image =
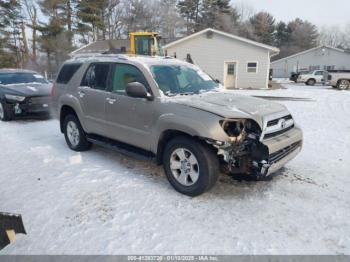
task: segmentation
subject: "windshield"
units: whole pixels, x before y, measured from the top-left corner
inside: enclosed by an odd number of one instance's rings
[[[41,83],[45,84],[49,83],[44,79],[44,77],[38,74],[30,73],[0,73],[0,84],[5,85],[15,84],[30,83]]]
[[[159,87],[165,95],[187,94],[198,93],[202,91],[209,91],[219,87],[219,84],[215,82],[212,78],[202,71],[194,67],[187,66],[181,65],[157,65],[151,67],[151,72]]]

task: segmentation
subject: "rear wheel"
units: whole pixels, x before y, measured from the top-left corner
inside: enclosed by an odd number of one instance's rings
[[[70,114],[65,117],[64,124],[64,133],[67,144],[72,150],[77,151],[86,151],[90,149],[92,144],[86,139],[86,135],[78,119],[75,115]]]
[[[217,180],[219,172],[219,166],[218,157],[212,149],[196,140],[186,137],[178,137],[170,141],[166,146],[163,157],[163,164],[166,175],[170,183],[174,189],[183,194],[190,196],[197,196],[207,191],[212,188]]]
[[[346,79],[338,81],[337,88],[340,90],[344,90],[349,89],[350,85],[350,81],[348,80],[344,80]]]
[[[313,86],[317,83],[316,82],[314,79],[309,79],[306,83],[306,85]]]
[[[4,102],[0,102],[0,120],[3,121],[10,121],[12,118],[12,114],[11,110]]]

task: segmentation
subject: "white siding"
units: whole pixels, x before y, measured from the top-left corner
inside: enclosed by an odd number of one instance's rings
[[[350,53],[338,51],[330,48],[324,47],[319,48],[309,52],[298,55],[288,58],[272,62],[271,67],[273,70],[273,77],[280,78],[285,78],[289,77],[291,72],[295,72],[297,69],[307,68],[308,70],[310,66],[320,66],[321,71],[325,69],[324,66],[335,66],[335,69],[341,70],[346,69],[350,70]],[[322,51],[324,48],[325,52]]]
[[[167,54],[170,56],[174,56],[175,52],[178,59],[186,60],[187,54],[191,54],[194,63],[200,67],[206,72],[223,83],[224,73],[224,62],[235,61],[237,62],[237,88],[267,88],[268,78],[268,74],[270,63],[269,51],[263,48],[259,47],[237,40],[229,38],[225,36],[214,33],[212,38],[208,39],[206,34],[202,34],[167,48]],[[247,73],[247,62],[257,62],[258,66],[257,73]]]

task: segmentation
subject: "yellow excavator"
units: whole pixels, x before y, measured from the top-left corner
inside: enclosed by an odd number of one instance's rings
[[[150,56],[163,55],[163,53],[162,49],[160,45],[160,41],[161,37],[160,38],[159,33],[153,32],[131,32],[130,34],[129,32],[130,44],[130,51],[129,49],[130,54],[141,55],[146,55]]]

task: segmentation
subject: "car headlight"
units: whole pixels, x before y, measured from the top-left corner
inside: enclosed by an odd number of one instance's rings
[[[261,133],[261,129],[258,124],[254,121],[249,119],[244,119],[240,120],[226,120],[220,121],[221,126],[232,142],[241,142],[248,137],[255,139],[259,137]]]
[[[24,96],[19,96],[15,95],[5,94],[6,99],[14,101],[22,102],[26,99],[25,98]]]

